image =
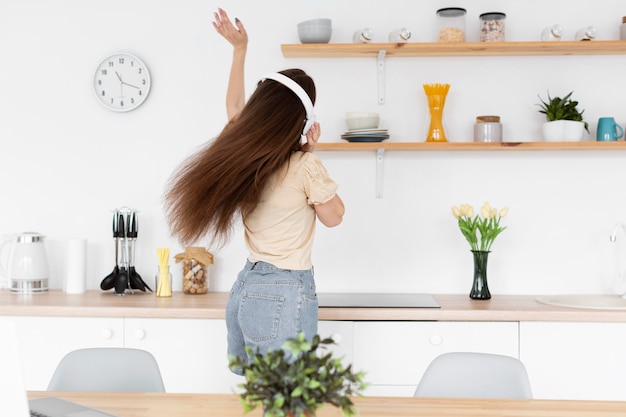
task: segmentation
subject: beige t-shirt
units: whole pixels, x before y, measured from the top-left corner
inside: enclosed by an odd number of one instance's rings
[[[312,265],[311,254],[315,231],[316,215],[313,205],[325,203],[332,199],[336,194],[338,186],[329,176],[319,158],[310,152],[294,152],[289,161],[268,183],[256,208],[244,221],[246,244],[249,250],[249,258],[250,262],[264,261],[283,269],[302,270],[310,269]]]

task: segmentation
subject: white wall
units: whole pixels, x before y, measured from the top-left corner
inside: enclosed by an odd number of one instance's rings
[[[53,286],[61,287],[59,248],[65,238],[79,236],[89,239],[88,288],[98,288],[101,279],[111,271],[114,261],[110,210],[127,205],[140,211],[137,270],[149,281],[157,269],[156,247],[169,246],[173,255],[183,249],[169,237],[160,201],[168,176],[185,156],[218,133],[225,122],[224,98],[231,55],[230,46],[212,29],[213,12],[219,5],[244,22],[250,34],[246,81],[249,93],[262,73],[300,66],[314,77],[318,86],[317,112],[322,124],[323,141],[337,142],[344,129],[343,113],[355,110],[378,111],[393,141],[421,141],[425,136],[429,117],[422,84],[440,82],[452,84],[444,115],[449,141],[471,141],[474,118],[484,113],[501,115],[507,141],[538,141],[542,117],[537,111],[538,94],[562,95],[574,89],[594,136],[598,117],[613,116],[622,126],[626,122],[625,77],[626,56],[387,58],[386,105],[377,105],[376,59],[284,59],[279,44],[297,42],[296,23],[310,18],[331,17],[335,28],[331,42],[349,42],[355,29],[368,25],[377,31],[376,42],[385,42],[388,32],[404,25],[412,29],[415,42],[435,40],[435,10],[452,4],[435,0],[340,0],[272,1],[128,0],[3,0],[0,4],[0,175],[3,192],[0,213],[0,234],[35,230],[48,236]],[[384,198],[375,199],[375,152],[318,152],[338,184],[347,208],[344,224],[334,229],[319,228],[314,254],[318,291],[398,291],[468,293],[472,277],[471,255],[449,209],[464,202],[479,206],[487,199],[496,207],[508,206],[507,230],[496,240],[488,267],[491,294],[540,294],[566,292],[614,292],[617,273],[625,267],[626,245],[608,243],[613,223],[626,220],[625,151],[425,152],[388,152],[384,160]],[[579,0],[526,1],[464,0],[451,5],[467,7],[467,39],[478,40],[478,14],[495,10],[506,12],[508,41],[538,40],[542,28],[558,22],[566,28],[565,39],[572,40],[576,30],[591,23],[599,28],[599,39],[617,39],[625,7],[621,0],[599,0],[593,8]],[[122,50],[141,56],[152,72],[153,88],[147,101],[137,110],[122,115],[105,109],[94,98],[91,85],[96,65],[105,55]],[[227,291],[246,257],[240,229],[228,246],[216,253],[212,290]],[[173,267],[179,289],[179,270]]]

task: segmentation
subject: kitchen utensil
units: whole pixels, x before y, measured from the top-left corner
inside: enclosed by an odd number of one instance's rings
[[[118,234],[122,237],[118,240],[121,245],[121,249],[120,251],[122,260],[120,264],[119,272],[116,277],[115,282],[115,293],[118,295],[124,295],[126,290],[128,287],[128,263],[126,251],[126,231],[124,223],[124,218],[121,212],[118,217]]]
[[[113,216],[112,227],[112,231],[114,240],[115,248],[115,266],[112,272],[103,279],[100,285],[101,289],[106,291],[112,289],[115,285],[115,281],[119,273],[118,258],[118,240],[119,236],[118,231],[118,216],[119,214],[117,210],[115,210]]]
[[[132,211],[130,215],[130,226],[127,235],[130,240],[129,245],[129,276],[131,288],[146,292],[146,289],[152,292],[151,288],[147,285],[140,275],[136,270],[134,263],[135,253],[135,244],[138,234],[138,219],[136,211]]]
[[[45,237],[39,233],[31,232],[26,232],[21,234],[5,236],[0,251],[1,254],[7,247],[9,252],[7,259],[8,263],[6,266],[0,261],[0,272],[8,281],[8,286],[11,292],[26,294],[44,292],[48,290],[48,264],[44,241]]]

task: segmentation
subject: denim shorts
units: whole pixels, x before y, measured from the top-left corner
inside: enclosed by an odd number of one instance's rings
[[[248,358],[244,348],[249,345],[254,352],[262,353],[281,348],[286,340],[295,337],[301,330],[310,341],[317,332],[318,306],[313,270],[285,270],[265,262],[248,262],[240,273],[230,292],[226,308],[226,320],[228,339],[228,355]]]

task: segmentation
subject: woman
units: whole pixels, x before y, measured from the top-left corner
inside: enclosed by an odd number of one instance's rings
[[[233,58],[226,98],[226,105],[229,121],[219,136],[186,161],[175,174],[165,197],[166,213],[173,234],[184,244],[191,244],[207,235],[213,243],[222,245],[227,242],[234,225],[240,218],[243,222],[245,240],[249,253],[245,266],[232,287],[226,309],[229,355],[246,357],[245,346],[251,347],[255,353],[280,348],[286,339],[294,337],[301,331],[310,339],[317,333],[317,301],[311,256],[316,218],[329,228],[341,224],[345,206],[337,193],[337,187],[318,158],[312,154],[320,135],[319,123],[311,123],[311,111],[316,95],[314,82],[304,71],[297,69],[285,70],[262,79],[246,104],[244,97],[244,65],[247,46],[247,34],[242,23],[236,18],[234,26],[225,12],[219,8],[213,24],[218,33],[233,45]]]

